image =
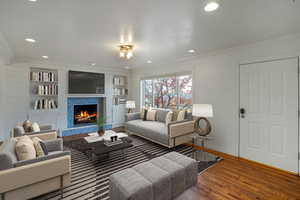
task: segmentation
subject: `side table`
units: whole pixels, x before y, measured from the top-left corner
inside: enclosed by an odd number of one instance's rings
[[[209,162],[215,160],[216,158],[215,156],[208,153],[202,150],[199,150],[195,148],[193,148],[193,158],[198,161],[201,162]],[[195,145],[199,146],[203,148],[205,148],[206,144],[207,141],[215,139],[213,137],[207,136],[201,136],[195,133],[191,136],[192,138],[192,144]]]

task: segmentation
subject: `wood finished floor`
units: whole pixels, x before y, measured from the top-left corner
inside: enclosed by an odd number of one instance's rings
[[[202,200],[262,200],[266,199],[271,200],[285,200],[289,199],[293,200],[300,199],[300,178],[296,176],[275,171],[275,170],[263,168],[245,161],[226,159],[218,163],[199,175],[198,180],[198,185],[191,190],[184,194],[182,199],[197,200],[201,199]]]

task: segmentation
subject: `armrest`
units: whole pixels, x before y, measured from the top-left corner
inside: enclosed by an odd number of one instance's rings
[[[14,167],[19,167],[35,163],[48,160],[56,158],[65,156],[69,155],[69,156],[71,155],[70,151],[63,151],[59,152],[55,152],[55,153],[40,157],[38,157],[34,159],[19,161],[14,164]]]
[[[48,152],[59,151],[63,151],[63,141],[60,137],[60,139],[50,140],[44,141],[45,144],[47,148]]]
[[[0,171],[0,193],[4,193],[12,190],[36,183],[52,178],[60,176],[67,174],[71,172],[71,158],[72,157],[68,156],[61,157],[36,163],[6,170]]]
[[[46,131],[34,133],[26,134],[27,135],[32,138],[35,137],[37,137],[44,141],[48,140],[52,140],[57,139],[57,132],[54,130],[50,130],[52,131]]]
[[[137,113],[127,113],[125,116],[125,120],[126,122],[129,121],[140,119],[140,112],[135,112]]]
[[[52,125],[42,125],[41,127],[40,125],[40,130],[43,131],[48,131],[53,130],[52,127]]]
[[[0,153],[0,170],[4,170],[6,169],[13,168],[13,161],[11,157],[6,153]]]
[[[168,125],[168,132],[170,137],[172,138],[188,134],[194,132],[194,127],[195,121],[187,120],[183,120],[185,121],[173,122]]]

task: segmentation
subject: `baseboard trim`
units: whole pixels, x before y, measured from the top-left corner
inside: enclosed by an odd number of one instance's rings
[[[217,156],[221,157],[225,159],[232,160],[236,160],[243,161],[244,163],[253,165],[253,166],[269,170],[271,170],[278,173],[286,175],[290,175],[299,177],[299,174],[281,169],[271,166],[261,163],[247,159],[240,157],[235,156],[221,152],[211,149],[192,144],[184,144],[190,146],[196,149],[201,150],[206,152],[211,153]]]

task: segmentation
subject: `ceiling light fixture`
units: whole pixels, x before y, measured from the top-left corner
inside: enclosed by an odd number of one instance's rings
[[[27,0],[31,2],[36,2],[38,0]]]
[[[195,53],[195,50],[193,49],[188,50],[189,53]]]
[[[36,40],[31,38],[27,38],[24,40],[31,43],[35,43],[36,41]]]
[[[92,63],[89,65],[93,66],[96,66],[96,63]]]
[[[204,10],[207,12],[211,12],[217,10],[219,7],[219,3],[215,1],[210,1],[206,3],[204,7]]]
[[[153,62],[150,60],[148,60],[147,63],[150,64]]]
[[[124,58],[129,59],[133,57],[133,48],[134,46],[130,44],[121,44],[120,46],[119,44],[120,52],[119,54],[121,58]]]
[[[47,56],[42,56],[42,58],[46,59],[50,58]]]

